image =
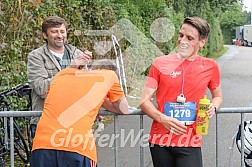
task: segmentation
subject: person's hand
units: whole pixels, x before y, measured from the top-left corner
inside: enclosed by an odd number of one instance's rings
[[[164,127],[170,131],[170,133],[174,134],[175,135],[181,135],[186,133],[187,126],[186,126],[176,119],[171,117],[169,117],[165,115],[164,114],[164,118],[161,123],[162,123]]]
[[[100,122],[105,118],[101,117],[103,116],[97,115],[96,119]]]
[[[213,117],[213,115],[214,115],[216,111],[216,107],[211,103],[210,104],[207,111],[206,110],[206,114],[207,114],[209,118]]]
[[[79,68],[79,67],[84,65],[88,63],[90,60],[92,56],[92,52],[91,52],[87,50],[85,50],[83,54],[79,55],[76,56],[71,62],[70,67],[73,68]]]
[[[99,127],[95,130],[102,131],[104,130],[104,125],[101,121],[103,120],[103,117],[98,115],[97,115],[96,119],[98,126]]]

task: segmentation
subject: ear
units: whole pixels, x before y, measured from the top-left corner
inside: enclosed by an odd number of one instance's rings
[[[43,32],[42,35],[44,39],[47,39],[47,34]]]
[[[205,44],[207,40],[206,38],[202,39],[201,38],[199,45],[200,49],[201,47],[202,49]]]

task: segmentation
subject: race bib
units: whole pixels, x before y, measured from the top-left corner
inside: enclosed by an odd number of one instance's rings
[[[164,106],[164,114],[170,117],[171,117],[175,118],[181,122],[186,125],[190,125],[194,123],[196,119],[196,103],[194,102],[176,103],[178,102],[166,102]]]

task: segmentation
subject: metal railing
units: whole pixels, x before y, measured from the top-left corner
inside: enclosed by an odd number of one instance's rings
[[[247,113],[252,113],[252,107],[235,107],[233,108],[220,108],[216,113],[216,163],[216,167],[218,167],[218,154],[219,150],[218,137],[219,136],[218,131],[218,115],[220,114],[235,113],[240,113],[241,115],[241,167],[245,166],[244,165],[244,114]],[[40,111],[2,111],[4,112],[0,112],[0,117],[10,117],[10,149],[11,147],[10,156],[10,163],[11,167],[14,167],[14,139],[13,122],[13,118],[16,117],[40,117],[42,112]],[[130,114],[127,115],[139,115],[140,117],[140,130],[142,133],[143,127],[143,115],[146,115],[139,109],[130,109]],[[110,112],[104,111],[100,111],[99,114],[102,115],[114,115],[114,134],[118,134],[118,125],[117,118],[118,120],[118,115]],[[115,167],[119,167],[118,160],[118,141],[117,137],[115,140],[114,159],[115,163]],[[140,144],[140,167],[144,167],[144,153],[143,148]],[[140,139],[142,139],[143,133],[140,134]]]
[[[232,107],[228,108],[220,108],[216,113],[216,167],[218,167],[218,154],[219,150],[218,137],[219,136],[218,131],[218,115],[221,114],[239,113],[241,116],[241,167],[244,167],[245,163],[244,165],[244,121],[245,117],[244,114],[248,113],[252,113],[252,107]]]
[[[13,118],[16,117],[40,117],[42,113],[41,111],[1,111],[0,113],[0,117],[9,117],[10,119],[10,166],[13,167],[14,167],[14,135]],[[114,115],[114,134],[118,134],[118,125],[117,121],[118,115],[110,112],[108,112],[105,110],[101,110],[100,112],[99,110],[99,115]],[[129,109],[129,113],[131,113],[127,115],[140,115],[140,129],[142,132],[143,126],[143,117],[144,113],[142,113],[140,109]],[[117,167],[119,166],[118,162],[118,140],[119,139],[115,138],[115,146],[114,153],[115,167]],[[143,167],[144,163],[144,160],[143,147],[140,146],[140,161],[141,167]],[[140,136],[141,140],[143,135],[141,132]]]

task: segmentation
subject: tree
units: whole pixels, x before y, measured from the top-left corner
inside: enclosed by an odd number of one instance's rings
[[[246,24],[247,20],[247,16],[246,12],[242,11],[242,5],[238,3],[233,3],[232,6],[221,15],[221,21],[220,23],[224,38],[225,43],[229,43],[231,40],[231,39],[235,38],[235,31],[236,27],[242,25]]]

